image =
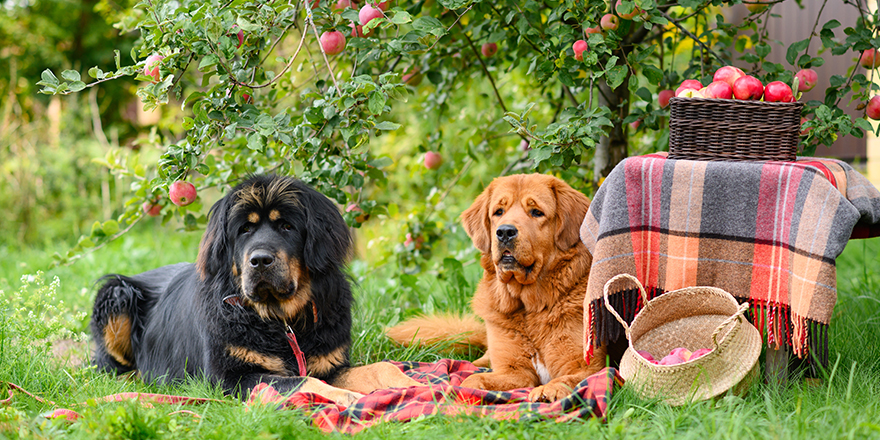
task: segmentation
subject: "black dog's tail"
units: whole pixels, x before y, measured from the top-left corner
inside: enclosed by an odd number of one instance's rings
[[[131,278],[114,274],[104,276],[97,282],[103,284],[97,292],[90,324],[92,334],[96,347],[93,363],[101,370],[109,372],[123,373],[137,369],[133,347],[139,345],[145,324],[144,319],[153,302],[153,296],[147,286]]]

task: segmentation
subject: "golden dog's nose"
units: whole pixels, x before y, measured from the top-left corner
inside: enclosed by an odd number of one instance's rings
[[[516,238],[518,234],[518,230],[515,226],[508,224],[500,225],[496,230],[496,236],[498,240],[502,243],[508,243],[512,241]]]

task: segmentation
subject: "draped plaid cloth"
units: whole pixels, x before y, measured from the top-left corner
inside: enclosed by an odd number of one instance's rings
[[[294,408],[306,411],[315,426],[326,432],[356,433],[379,422],[388,421],[407,421],[425,415],[437,414],[452,415],[485,416],[500,420],[552,420],[562,422],[578,418],[597,417],[604,420],[606,409],[615,385],[621,385],[622,381],[615,368],[606,368],[581,382],[570,396],[552,403],[532,403],[527,401],[528,388],[501,392],[459,387],[460,383],[471,374],[488,370],[475,367],[470,362],[445,359],[434,363],[394,362],[404,373],[426,386],[378,390],[360,399],[347,409],[314,393],[296,392],[288,396],[282,395],[269,385],[261,384],[254,388],[248,402],[248,406],[264,404],[276,405],[281,409]]]
[[[590,358],[593,345],[617,340],[622,334],[622,327],[607,311],[602,300],[604,283],[617,274],[628,273],[637,277],[652,298],[668,291],[691,286],[714,286],[725,290],[741,300],[751,302],[750,317],[771,346],[788,345],[799,358],[809,357],[827,366],[827,327],[837,298],[835,261],[849,239],[880,236],[880,192],[845,162],[827,159],[806,159],[795,162],[716,162],[667,159],[665,152],[624,159],[608,176],[597,193],[581,228],[581,238],[594,257],[585,302],[585,357]],[[634,286],[612,286],[611,302],[629,323],[643,304]]]

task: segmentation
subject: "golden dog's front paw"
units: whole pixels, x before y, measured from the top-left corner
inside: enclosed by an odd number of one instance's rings
[[[571,394],[572,390],[564,384],[556,383],[549,383],[546,385],[536,387],[528,394],[528,400],[534,402],[552,402],[563,398]]]

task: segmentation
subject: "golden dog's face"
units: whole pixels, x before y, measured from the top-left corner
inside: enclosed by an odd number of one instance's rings
[[[539,174],[507,176],[495,179],[461,216],[464,227],[478,249],[491,259],[500,281],[507,283],[513,280],[521,284],[530,284],[535,282],[545,266],[553,261],[560,251],[566,251],[579,243],[579,228],[589,206],[589,199],[559,179],[551,176]]]

